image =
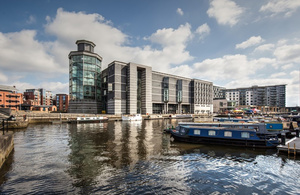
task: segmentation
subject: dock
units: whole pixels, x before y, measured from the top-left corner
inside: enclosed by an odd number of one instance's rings
[[[287,152],[289,154],[295,155],[296,157],[296,154],[300,154],[300,139],[299,137],[295,137],[287,141],[285,145],[278,145],[277,148],[279,152]]]

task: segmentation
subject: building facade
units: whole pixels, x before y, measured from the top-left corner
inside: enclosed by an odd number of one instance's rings
[[[24,103],[30,106],[49,106],[53,105],[53,101],[52,92],[50,91],[48,91],[42,88],[38,88],[40,89],[26,89],[24,93]]]
[[[13,110],[20,110],[21,106],[21,105],[23,102],[23,94],[21,93],[17,93],[17,89],[13,86],[13,87],[10,86],[0,85],[0,107],[3,108],[10,108]]]
[[[96,114],[101,112],[101,69],[102,57],[95,53],[94,52],[94,47],[96,46],[93,42],[85,40],[79,40],[76,42],[77,46],[77,51],[71,51],[68,56],[69,60],[69,96],[70,100],[69,103],[68,112],[73,113],[89,113]]]
[[[108,68],[102,71],[103,106],[103,112],[110,114],[134,114],[138,113],[143,114],[164,114],[187,113],[213,113],[213,86],[212,82],[195,79],[191,79],[159,72],[152,71],[152,67],[133,63],[127,63],[115,61],[108,65]]]
[[[57,111],[66,112],[67,112],[69,104],[69,96],[66,94],[56,94],[56,101],[55,101],[56,103]]]
[[[272,108],[272,110],[277,109],[284,108],[286,103],[286,84],[282,84],[284,85],[262,86],[253,86],[248,88],[226,89],[222,90],[225,95],[225,99],[233,101],[238,101],[238,105],[236,106],[254,106],[262,108]]]
[[[36,89],[26,89],[24,93],[24,104],[27,104],[29,106],[38,106],[43,104],[41,104],[42,102],[41,94],[40,90]]]

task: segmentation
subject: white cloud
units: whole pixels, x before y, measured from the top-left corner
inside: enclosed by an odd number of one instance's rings
[[[1,72],[0,73],[0,82],[3,83],[7,82],[8,81],[8,77]]]
[[[274,16],[278,14],[283,13],[288,17],[292,15],[300,6],[300,0],[272,0],[267,3],[268,4],[263,5],[260,9],[261,12],[270,12],[273,14],[270,16]]]
[[[36,23],[36,18],[34,16],[30,15],[26,22],[28,24],[32,24]]]
[[[16,86],[18,92],[23,92],[27,90],[25,89],[31,89],[35,88],[35,89],[39,88],[43,88],[47,90],[52,92],[53,94],[62,93],[67,93],[68,95],[69,87],[69,83],[53,82],[47,82],[47,81],[40,83],[33,84],[25,82],[15,81],[16,82],[11,82],[8,84],[6,85],[12,86]]]
[[[247,40],[239,44],[236,44],[236,49],[243,49],[259,44],[263,42],[264,40],[259,36],[253,36],[251,37]]]
[[[282,71],[283,70],[287,70],[293,67],[294,66],[291,62],[291,64],[288,64],[281,66]]]
[[[177,29],[169,28],[160,29],[148,37],[143,39],[151,42],[149,44],[141,47],[131,47],[128,35],[125,34],[116,28],[112,26],[111,22],[105,20],[104,17],[98,14],[86,14],[82,12],[67,12],[60,8],[57,10],[57,14],[55,18],[46,17],[48,22],[45,28],[47,33],[54,35],[58,40],[50,45],[51,52],[60,63],[65,64],[68,69],[68,61],[67,56],[70,50],[76,50],[75,42],[79,39],[86,39],[92,41],[96,44],[95,51],[98,54],[103,57],[103,67],[115,60],[139,63],[152,66],[154,70],[161,71],[168,71],[171,64],[179,64],[194,58],[186,50],[187,43],[192,37],[191,27],[188,23],[184,25],[180,25]],[[155,49],[152,44],[159,44],[162,49]]]
[[[274,44],[266,44],[259,46],[256,48],[255,48],[254,52],[259,52],[268,51],[272,50],[275,46]]]
[[[211,59],[207,59],[199,63],[195,63],[193,69],[194,67],[194,72],[193,76],[197,78],[197,75],[205,75],[205,80],[233,80],[231,79],[238,80],[242,80],[251,75],[255,74],[259,70],[275,62],[275,59],[265,58],[260,58],[256,60],[250,60],[244,55],[236,54],[238,55],[226,55],[221,58]]]
[[[180,15],[183,16],[184,14],[184,13],[181,8],[178,8],[176,12]]]
[[[206,22],[205,24],[204,24],[200,26],[196,29],[196,33],[199,35],[199,39],[202,39],[210,33],[210,28],[207,24]]]
[[[51,54],[49,54],[46,47],[45,48],[45,43],[39,42],[35,39],[36,31],[32,30],[21,30],[23,31],[12,33],[6,33],[4,34],[0,32],[0,67],[6,70],[11,70],[14,72],[22,72],[20,71],[30,72],[35,71],[33,72],[51,73],[56,72],[60,73],[62,70]]]
[[[228,0],[211,0],[210,2],[210,6],[207,12],[208,16],[216,19],[219,24],[224,25],[228,25],[233,26],[237,24],[241,16],[245,9],[237,5],[234,1]]]
[[[278,72],[280,73],[275,73],[270,76],[270,78],[279,78],[287,75],[287,74],[283,72]]]
[[[275,49],[274,54],[280,63],[300,63],[300,44],[296,44],[292,45],[284,45],[280,46]]]

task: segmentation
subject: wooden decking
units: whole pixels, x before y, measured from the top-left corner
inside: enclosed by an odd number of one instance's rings
[[[277,147],[279,152],[287,152],[288,154],[292,154],[296,155],[297,153],[299,156],[300,152],[300,139],[299,137],[295,137],[287,141],[285,145],[278,145]]]

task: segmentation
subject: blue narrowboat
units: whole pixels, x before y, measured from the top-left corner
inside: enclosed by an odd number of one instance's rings
[[[233,123],[223,122],[208,122],[204,123],[190,122],[181,122],[177,125],[182,126],[201,126],[218,127],[222,127],[240,129],[244,128],[247,129],[252,129],[256,130],[256,133],[259,134],[268,134],[277,135],[277,136],[283,133],[287,133],[290,132],[290,131],[283,128],[283,123],[281,122],[260,123],[239,123],[231,122]]]
[[[234,146],[238,146],[264,148],[272,148],[276,147],[279,143],[278,137],[276,135],[268,134],[258,134],[257,129],[241,128],[220,127],[202,126],[185,126],[179,125],[174,129],[170,131],[172,137],[177,141],[192,143],[203,144],[213,144]]]

